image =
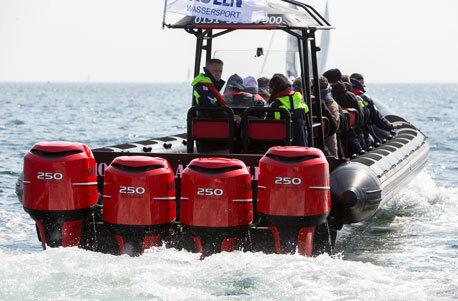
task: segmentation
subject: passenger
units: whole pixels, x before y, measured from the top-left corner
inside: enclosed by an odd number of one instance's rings
[[[307,146],[308,138],[306,127],[306,115],[309,110],[308,106],[303,101],[302,94],[291,89],[291,85],[288,79],[283,74],[275,74],[269,82],[269,87],[271,92],[271,96],[268,102],[271,108],[283,108],[290,111],[293,125],[293,138],[292,145],[301,146]],[[273,113],[269,113],[267,117],[274,119],[280,119],[281,117],[280,111]]]
[[[204,68],[204,73],[199,74],[192,82],[193,90],[193,97],[192,106],[205,107],[227,107],[226,103],[219,91],[221,90],[225,83],[221,78],[223,69],[223,62],[218,59],[210,59]]]
[[[340,70],[336,69],[332,69],[325,72],[322,76],[326,77],[331,85],[333,99],[343,108],[352,108],[358,111],[359,115],[359,125],[364,121],[364,112],[360,106],[357,97],[352,93],[347,91],[345,84],[341,80],[342,76]],[[348,157],[354,154],[364,154],[366,146],[364,139],[364,134],[360,128],[355,128],[357,129],[349,130],[341,134],[344,146],[346,151],[345,152]]]
[[[329,125],[330,129],[330,135],[327,137],[325,137],[325,150],[326,154],[331,156],[338,157],[338,148],[336,131],[340,125],[340,112],[341,110],[339,106],[332,97],[330,85],[325,77],[321,76],[319,79],[320,87],[320,98],[322,101],[322,112],[324,117],[327,117],[330,123]],[[303,78],[299,77],[294,80],[293,85],[293,89],[296,91],[302,91],[302,79]],[[313,80],[311,85],[312,89],[312,98],[314,97]]]
[[[260,95],[257,80],[252,76],[248,76],[243,79],[243,86],[245,87],[245,91],[253,95],[254,106],[266,106],[266,102],[264,98]]]
[[[328,81],[325,76],[320,76],[319,80],[320,90],[320,97],[326,106],[327,110],[331,116],[327,117],[331,120],[329,121],[334,123],[335,129],[338,129],[340,126],[340,115],[341,109],[337,102],[333,99],[331,91],[331,87]],[[339,157],[338,148],[337,138],[337,134],[335,132],[325,138],[325,146],[328,152],[328,154],[337,158]]]
[[[357,94],[353,93],[353,86],[351,82],[350,76],[346,75],[344,75],[343,77],[342,75],[342,80],[346,86],[347,90],[347,91],[351,92],[356,95],[356,96],[358,100],[358,104],[362,111],[364,111],[364,118],[362,122],[360,127],[362,131],[364,142],[366,149],[368,149],[373,146],[374,146],[375,142],[375,141],[368,128],[367,125],[369,123],[370,117],[370,112],[366,102]]]
[[[393,132],[394,126],[379,112],[374,103],[372,99],[368,96],[366,94],[364,79],[363,75],[358,73],[354,73],[350,76],[352,85],[352,92],[356,95],[362,98],[364,106],[366,107],[369,113],[369,122],[367,125],[368,130],[380,144],[382,140],[373,129],[372,124],[379,128],[386,131]]]
[[[204,68],[204,73],[199,74],[192,82],[193,90],[192,107],[228,107],[223,97],[219,92],[223,87],[225,82],[221,79],[223,68],[223,62],[218,59],[210,59]],[[210,152],[215,153],[224,153],[228,152],[227,142],[213,141],[204,141],[196,140],[197,151],[200,153],[206,153]],[[198,117],[223,117],[227,116],[225,112],[215,113],[208,113],[198,112]]]
[[[246,92],[243,84],[243,80],[238,74],[233,74],[228,79],[224,93],[224,97],[228,106],[232,108],[245,108],[253,106],[253,95]]]
[[[301,92],[302,94],[301,90],[302,92],[302,79],[301,77],[297,77],[293,82],[292,86],[293,90],[298,91],[296,92]]]
[[[344,83],[347,89],[347,91],[352,92],[352,85],[350,80],[350,76],[348,75],[342,75],[342,80]]]
[[[258,81],[258,90],[259,94],[263,97],[266,102],[270,99],[269,86],[269,79],[265,77],[260,77],[262,78],[258,78],[257,83]]]

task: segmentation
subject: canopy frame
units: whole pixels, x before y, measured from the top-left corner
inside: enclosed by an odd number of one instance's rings
[[[309,109],[307,124],[308,136],[308,146],[315,147],[325,150],[323,119],[319,83],[319,73],[317,59],[317,53],[321,50],[316,44],[316,31],[333,29],[330,23],[311,6],[294,0],[279,0],[286,3],[295,5],[303,9],[304,13],[312,17],[320,26],[308,27],[292,27],[281,25],[249,24],[199,24],[183,26],[178,26],[167,24],[163,21],[164,26],[170,28],[180,28],[196,37],[194,72],[194,76],[198,75],[201,71],[203,50],[205,53],[205,61],[211,60],[212,54],[213,39],[223,36],[236,30],[254,29],[255,30],[281,30],[297,38],[301,73],[301,92]],[[313,76],[313,86],[314,102],[311,96],[310,71],[311,69]],[[314,138],[314,124],[320,128],[318,135]],[[221,30],[215,33],[214,30]]]

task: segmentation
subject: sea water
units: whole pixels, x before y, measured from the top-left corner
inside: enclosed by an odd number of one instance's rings
[[[369,85],[368,89],[373,97],[380,100],[418,127],[429,137],[431,152],[427,167],[391,201],[384,203],[376,215],[367,222],[344,227],[337,242],[336,254],[307,258],[297,255],[272,255],[238,252],[217,254],[201,261],[198,254],[162,248],[153,248],[140,257],[116,256],[96,253],[74,248],[41,250],[33,221],[23,210],[14,192],[14,186],[22,167],[23,156],[37,141],[62,140],[86,143],[92,148],[172,134],[186,132],[186,112],[191,100],[189,84],[120,84],[0,83],[0,300],[291,300],[458,300],[458,157],[456,149],[458,145],[458,85]]]

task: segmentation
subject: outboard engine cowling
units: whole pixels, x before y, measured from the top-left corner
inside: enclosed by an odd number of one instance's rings
[[[180,222],[190,234],[194,242],[196,251],[202,253],[203,257],[222,251],[232,251],[243,247],[244,241],[248,234],[248,228],[253,218],[253,206],[252,201],[251,178],[249,171],[242,161],[235,159],[213,158],[201,158],[192,160],[182,174],[182,191],[180,211]]]
[[[123,156],[115,158],[105,172],[103,200],[103,219],[115,236],[119,249],[120,254],[126,253],[132,256],[140,255],[145,249],[162,244],[162,238],[169,229],[171,224],[176,218],[176,208],[174,174],[169,163],[164,159],[155,157],[139,156]]]
[[[330,196],[329,167],[325,157],[320,149],[295,146],[279,146],[270,148],[260,161],[259,168],[257,211],[269,226],[273,236],[277,253],[293,253],[298,248],[299,254],[311,256],[313,249],[313,238],[316,227],[325,221],[330,211],[331,201]]]
[[[39,237],[44,250],[46,246],[54,247],[65,246],[63,247],[78,246],[80,242],[83,223],[98,199],[96,167],[96,162],[90,149],[84,144],[68,142],[39,142],[24,156],[24,177],[23,184],[24,188],[23,203],[24,208],[36,222]]]

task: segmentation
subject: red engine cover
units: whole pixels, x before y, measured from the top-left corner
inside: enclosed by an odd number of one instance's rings
[[[175,195],[174,174],[169,163],[164,159],[155,157],[139,156],[122,156],[116,158],[106,170],[104,178],[103,213],[103,220],[112,224],[125,225],[140,225],[144,226],[157,225],[173,222],[176,217],[176,206]]]
[[[180,222],[185,225],[205,227],[229,227],[247,225],[251,223],[253,218],[253,210],[251,184],[251,177],[245,165],[242,161],[235,159],[213,158],[201,158],[192,160],[182,175],[182,186],[180,216]]]
[[[98,196],[97,187],[96,162],[90,149],[85,144],[66,142],[41,142],[34,145],[32,149],[24,156],[24,187],[23,206],[28,209],[36,210],[55,211],[61,211],[74,210],[88,208],[97,203]]]
[[[326,158],[321,150],[313,148],[294,146],[279,146],[270,148],[263,158],[260,161],[259,167],[258,196],[257,208],[258,212],[269,215],[278,216],[285,216],[304,217],[322,215],[330,211],[331,202],[330,193],[329,168]]]

